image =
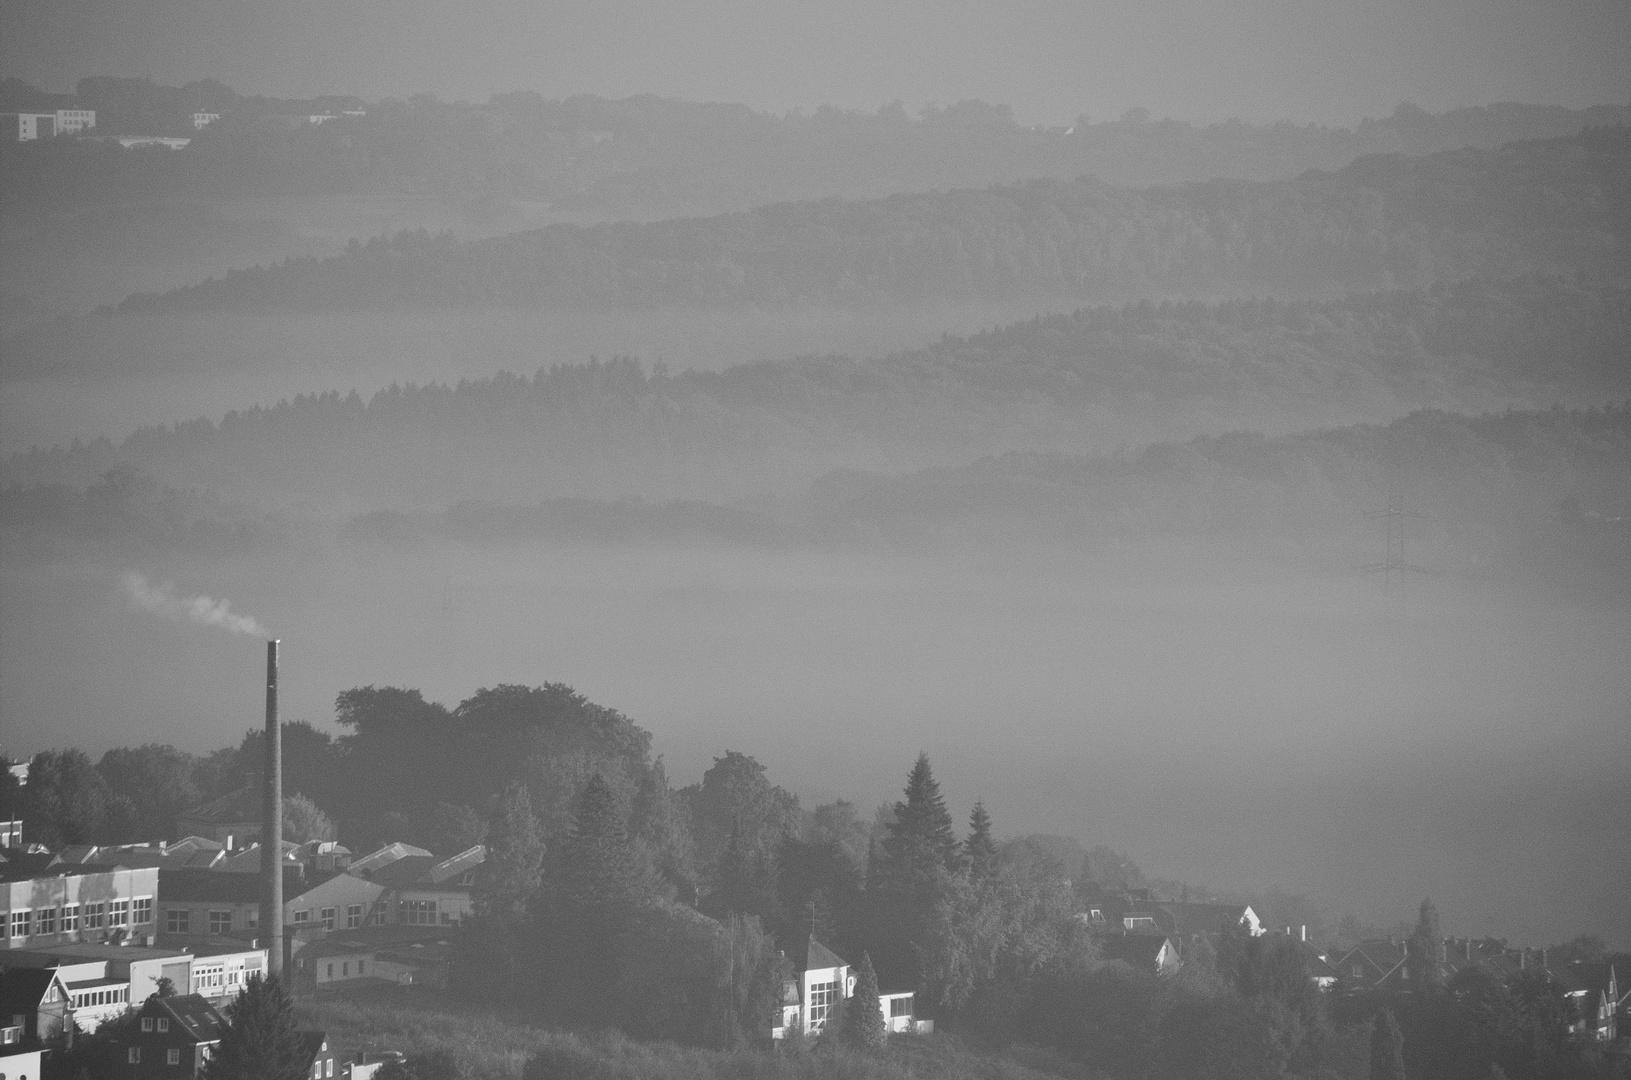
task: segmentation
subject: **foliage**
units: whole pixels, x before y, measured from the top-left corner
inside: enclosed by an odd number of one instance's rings
[[[95,767],[112,793],[129,801],[133,812],[130,828],[133,835],[144,840],[176,839],[175,818],[178,813],[203,801],[193,778],[196,762],[191,756],[166,745],[149,744],[133,748],[118,748],[107,750]]]
[[[1392,1010],[1384,1009],[1375,1020],[1370,1052],[1370,1080],[1405,1080],[1406,1075],[1403,1054],[1403,1038]]]
[[[262,977],[255,974],[224,1011],[228,1022],[214,1051],[201,1074],[205,1080],[304,1080],[308,1063],[302,1057],[302,1043],[298,1033],[293,1005],[288,993],[276,976]]]
[[[970,875],[975,881],[983,881],[995,872],[997,863],[997,849],[991,833],[991,819],[982,802],[977,800],[971,813],[969,833],[964,842],[964,856],[968,864]]]
[[[28,781],[19,794],[30,840],[54,849],[70,845],[120,842],[128,835],[136,808],[128,798],[115,793],[83,752],[76,749],[42,751],[31,758]]]
[[[840,1034],[843,1042],[860,1050],[872,1050],[883,1046],[888,1034],[881,1008],[877,978],[869,953],[863,953],[858,970],[855,992],[846,1004],[845,1021]]]
[[[299,844],[315,841],[332,841],[337,837],[334,824],[317,804],[303,794],[295,793],[284,796],[282,804],[282,831],[284,840]]]

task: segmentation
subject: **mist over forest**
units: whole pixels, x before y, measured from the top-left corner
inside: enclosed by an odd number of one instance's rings
[[[1631,948],[1631,664],[1631,106],[1486,105],[1430,113],[1410,105],[1348,127],[1156,119],[1145,110],[1035,127],[986,102],[786,112],[665,97],[495,93],[486,101],[239,94],[224,82],[92,76],[68,94],[0,78],[0,109],[96,108],[96,136],[0,144],[0,706],[8,755],[84,749],[113,783],[98,843],[168,821],[108,761],[161,748],[200,801],[253,779],[260,632],[284,639],[284,717],[297,725],[293,776],[348,844],[492,842],[523,787],[543,850],[565,859],[594,804],[641,853],[640,902],[667,914],[657,958],[712,918],[786,945],[817,919],[811,874],[850,889],[825,925],[849,949],[931,966],[878,901],[905,766],[926,753],[960,823],[978,804],[997,821],[1013,936],[936,1007],[943,1027],[980,1052],[1019,1040],[1021,1000],[1082,1003],[1065,924],[1088,886],[1252,899],[1278,918],[1387,934],[1432,896],[1453,935]],[[1202,1077],[1204,1068],[1093,1057],[1065,1014],[1023,1029],[1049,1052],[995,1076]],[[1297,1077],[1358,1076],[1379,1020],[1301,1005]],[[772,838],[750,841],[709,799],[744,754]],[[1181,992],[1268,1008],[1216,958]],[[734,1045],[690,1030],[672,1013],[620,1024],[629,1037]],[[1186,1025],[1161,997],[1137,1037],[1156,1047]],[[578,988],[520,982],[570,1027]],[[547,959],[554,945],[498,935],[479,948]],[[770,886],[729,861],[747,843]],[[1407,1048],[1437,1021],[1405,1013]],[[117,137],[191,141],[126,149]]]

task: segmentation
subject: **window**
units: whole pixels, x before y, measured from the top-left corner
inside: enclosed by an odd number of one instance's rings
[[[66,933],[72,933],[77,932],[79,925],[79,907],[76,903],[64,906],[61,910],[61,932]]]
[[[326,964],[326,973],[325,978],[328,980],[333,980],[334,976],[334,968],[332,962]]]
[[[341,971],[342,978],[349,978],[349,962],[342,962],[342,973]]]
[[[332,1078],[334,1075],[334,1065],[335,1063],[333,1058],[328,1058],[325,1064],[325,1077]]]
[[[811,983],[809,999],[809,1027],[813,1030],[820,1030],[824,1025],[836,994],[837,982]]]
[[[336,914],[336,909],[333,907],[326,907],[321,909],[320,920],[325,930],[331,931],[335,928]]]
[[[12,911],[10,921],[10,936],[14,938],[24,938],[29,937],[31,911]]]
[[[1357,979],[1363,977],[1364,971],[1362,964],[1354,964],[1352,967],[1352,977]]]
[[[153,897],[138,897],[132,901],[133,922],[139,925],[151,923],[153,919]]]
[[[359,958],[358,965],[358,975],[361,976],[365,974],[365,961]]]
[[[210,910],[209,915],[209,921],[210,933],[216,935],[227,934],[231,932],[232,914],[231,910]]]
[[[223,981],[224,965],[217,965],[208,967],[195,967],[193,975],[194,993],[203,993],[207,996],[216,996]]]
[[[1136,931],[1142,930],[1146,931],[1155,929],[1155,921],[1153,917],[1144,917],[1126,916],[1123,921],[1126,929]]]
[[[435,925],[437,921],[437,902],[433,900],[401,900],[399,904],[399,922],[412,925]]]
[[[127,1063],[140,1063],[141,1059],[141,1047],[129,1047],[127,1053]]]
[[[82,904],[82,919],[85,929],[95,929],[103,926],[105,918],[105,903],[98,902]]]
[[[1089,916],[1091,923],[1100,926],[1104,926],[1106,921],[1102,909],[1090,909]]]
[[[346,929],[357,929],[362,925],[363,909],[363,905],[359,904],[352,904],[347,906]]]
[[[169,1027],[168,1022],[168,1018],[161,1017],[157,1019],[157,1031],[162,1033],[167,1032]]]
[[[56,934],[57,909],[49,908],[38,911],[35,916],[36,922],[36,933],[42,935]]]
[[[890,1017],[910,1016],[912,1012],[913,998],[910,994],[905,996],[897,997],[890,999]]]
[[[294,925],[300,926],[307,925],[310,919],[310,909],[294,910],[292,921]]]
[[[142,1032],[151,1032],[153,1029],[154,1022],[152,1017],[142,1017],[140,1025]]]
[[[181,1052],[179,1048],[172,1048],[167,1050],[166,1057],[166,1063],[169,1065],[179,1065]]]
[[[129,900],[112,900],[109,921],[109,926],[125,926],[129,924]]]
[[[185,934],[189,932],[189,911],[185,909],[166,909],[166,927],[168,933],[177,934]]]

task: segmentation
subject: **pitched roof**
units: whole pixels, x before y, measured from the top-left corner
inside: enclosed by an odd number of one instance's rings
[[[0,881],[11,882],[26,880],[44,876],[62,876],[76,871],[62,863],[58,856],[49,852],[29,852],[6,849],[0,856]]]
[[[1227,927],[1238,925],[1249,905],[1241,904],[1170,902],[1161,905],[1171,913],[1174,932],[1184,936],[1220,932]]]
[[[149,1007],[165,1012],[178,1021],[183,1032],[196,1042],[214,1042],[219,1040],[226,1021],[222,1013],[201,996],[196,994],[149,998],[149,1006],[144,1006],[143,1012]]]
[[[210,870],[161,868],[159,872],[159,902],[219,902],[245,904],[259,902],[263,879],[258,874],[221,872]],[[303,876],[300,867],[284,867],[284,901],[291,901],[334,875],[309,879]]]
[[[302,1063],[309,1065],[322,1052],[326,1043],[326,1031],[302,1031],[297,1033],[301,1044],[302,1056]]]
[[[264,815],[261,792],[257,786],[249,785],[193,808],[183,811],[177,815],[178,820],[197,821],[219,824],[260,824]]]
[[[392,842],[367,855],[353,861],[351,870],[358,872],[377,869],[408,856],[431,856],[430,851],[400,842]]]
[[[360,953],[409,946],[415,943],[435,942],[449,938],[449,928],[400,924],[388,924],[334,932],[326,937],[312,942],[301,949],[300,955],[307,958]]]
[[[802,964],[798,970],[805,971],[849,966],[848,962],[811,936],[808,940]]]
[[[0,970],[0,1014],[9,1017],[17,1013],[31,1011],[38,1008],[53,983],[58,980],[56,970],[51,968],[13,968]]]
[[[428,882],[430,872],[438,863],[433,855],[409,855],[368,871],[364,875],[367,879],[388,887],[401,888]]]

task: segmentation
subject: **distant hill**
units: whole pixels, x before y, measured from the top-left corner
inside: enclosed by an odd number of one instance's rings
[[[1007,187],[891,196],[877,201],[784,203],[720,217],[582,227],[564,225],[468,242],[421,232],[354,244],[342,255],[237,271],[193,287],[126,300],[127,311],[399,310],[491,305],[536,308],[773,305],[814,301],[854,305],[903,304],[930,299],[1041,296],[1086,300],[1153,295],[1329,295],[1338,290],[1420,288],[1441,280],[1554,271],[1624,280],[1631,265],[1626,244],[1631,225],[1631,129],[1620,127],[1497,148],[1362,159],[1334,173],[1312,172],[1289,182],[1217,181],[1134,190],[1091,181],[1034,181]]]
[[[731,104],[688,102],[645,95],[615,101],[585,94],[557,102],[526,92],[497,95],[484,103],[443,102],[428,94],[401,101],[329,96],[286,100],[242,95],[211,79],[173,88],[134,78],[95,77],[81,80],[73,94],[49,94],[16,79],[0,80],[0,104],[9,109],[76,107],[97,109],[100,133],[194,137],[186,151],[162,154],[97,154],[80,144],[1,148],[0,197],[9,203],[397,192],[422,191],[499,216],[542,206],[571,219],[650,218],[719,213],[773,202],[827,197],[866,198],[907,191],[1093,175],[1108,183],[1133,186],[1224,179],[1287,179],[1311,168],[1334,169],[1371,154],[1419,154],[1574,134],[1585,128],[1631,122],[1631,106],[1608,106],[1579,110],[1505,103],[1432,115],[1409,104],[1349,129],[1316,125],[1223,123],[1201,126],[1139,114],[1044,129],[1017,124],[1007,106],[967,101],[910,115],[897,104],[867,113],[829,108],[778,116]],[[195,111],[220,117],[200,131],[192,124]],[[326,113],[337,118],[314,126],[304,118]]]
[[[105,440],[14,455],[0,469],[7,482],[88,484],[111,467],[138,471],[179,489],[210,489],[231,500],[354,510],[439,507],[461,499],[511,501],[562,496],[733,499],[795,490],[834,467],[906,469],[1016,450],[1076,453],[1246,427],[1278,432],[1363,418],[1388,418],[1421,406],[1475,410],[1564,400],[1595,402],[1631,394],[1631,307],[1625,286],[1588,288],[1561,278],[1532,276],[1310,302],[1143,303],[1082,309],[868,361],[830,355],[674,374],[626,358],[443,385],[392,387],[373,396],[318,394],[248,411],[140,431],[117,446]]]

